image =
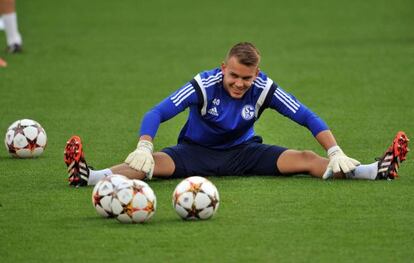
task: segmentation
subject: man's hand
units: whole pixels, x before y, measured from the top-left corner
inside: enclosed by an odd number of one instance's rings
[[[128,156],[125,161],[130,167],[138,171],[141,171],[145,173],[147,178],[151,180],[153,173],[155,164],[154,159],[152,155],[153,151],[153,145],[150,141],[144,140],[140,140],[137,145],[137,149],[128,155]]]
[[[328,156],[330,160],[326,170],[322,178],[326,179],[330,178],[334,174],[342,171],[345,175],[346,174],[355,170],[356,166],[360,165],[360,162],[345,155],[339,146],[334,146],[330,148],[329,148],[327,152]]]

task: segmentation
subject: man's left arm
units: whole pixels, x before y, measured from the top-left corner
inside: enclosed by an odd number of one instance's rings
[[[300,102],[292,95],[286,92],[279,87],[275,91],[270,107],[276,109],[278,112],[299,124],[306,127],[311,131],[315,138],[327,152],[327,155],[330,161],[326,170],[323,176],[324,179],[329,178],[334,173],[342,172],[346,174],[354,170],[356,166],[360,164],[357,160],[347,157],[338,145],[332,133],[326,124],[322,119]]]
[[[315,136],[316,140],[322,145],[327,152],[329,159],[329,163],[325,172],[322,178],[326,179],[339,172],[346,174],[355,170],[356,166],[360,165],[360,162],[354,159],[347,156],[337,144],[335,138],[330,130],[326,130],[321,132]]]

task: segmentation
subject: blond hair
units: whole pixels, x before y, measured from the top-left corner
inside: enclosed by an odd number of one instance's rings
[[[233,46],[228,52],[225,60],[226,62],[232,57],[236,57],[239,63],[240,63],[247,66],[258,66],[260,62],[260,53],[258,49],[251,43],[247,42],[240,42]]]

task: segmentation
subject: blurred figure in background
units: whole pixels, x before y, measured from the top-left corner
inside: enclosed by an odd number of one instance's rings
[[[2,16],[2,20],[4,24],[4,28],[6,35],[7,47],[6,51],[9,53],[18,53],[22,51],[22,38],[20,34],[18,29],[17,18],[15,7],[15,0],[0,0],[0,15]]]
[[[0,59],[0,67],[6,67],[7,66],[7,62],[1,58]]]
[[[4,23],[0,15],[0,30],[3,31],[4,31]]]
[[[7,62],[1,58],[0,59],[0,67],[5,67],[7,66]],[[0,15],[0,31],[4,31],[4,24],[2,19]]]

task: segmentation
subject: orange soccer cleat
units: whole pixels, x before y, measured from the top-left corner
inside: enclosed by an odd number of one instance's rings
[[[409,140],[407,136],[403,131],[399,131],[395,137],[393,141],[391,146],[387,149],[382,158],[379,158],[378,167],[378,173],[376,179],[383,179],[392,180],[398,177],[398,170],[400,163],[406,160],[406,156],[409,150],[408,145]]]
[[[85,186],[88,184],[89,172],[89,168],[84,157],[83,149],[81,140],[79,136],[72,136],[67,142],[64,152],[64,161],[67,166],[69,185],[77,187],[81,186]]]

